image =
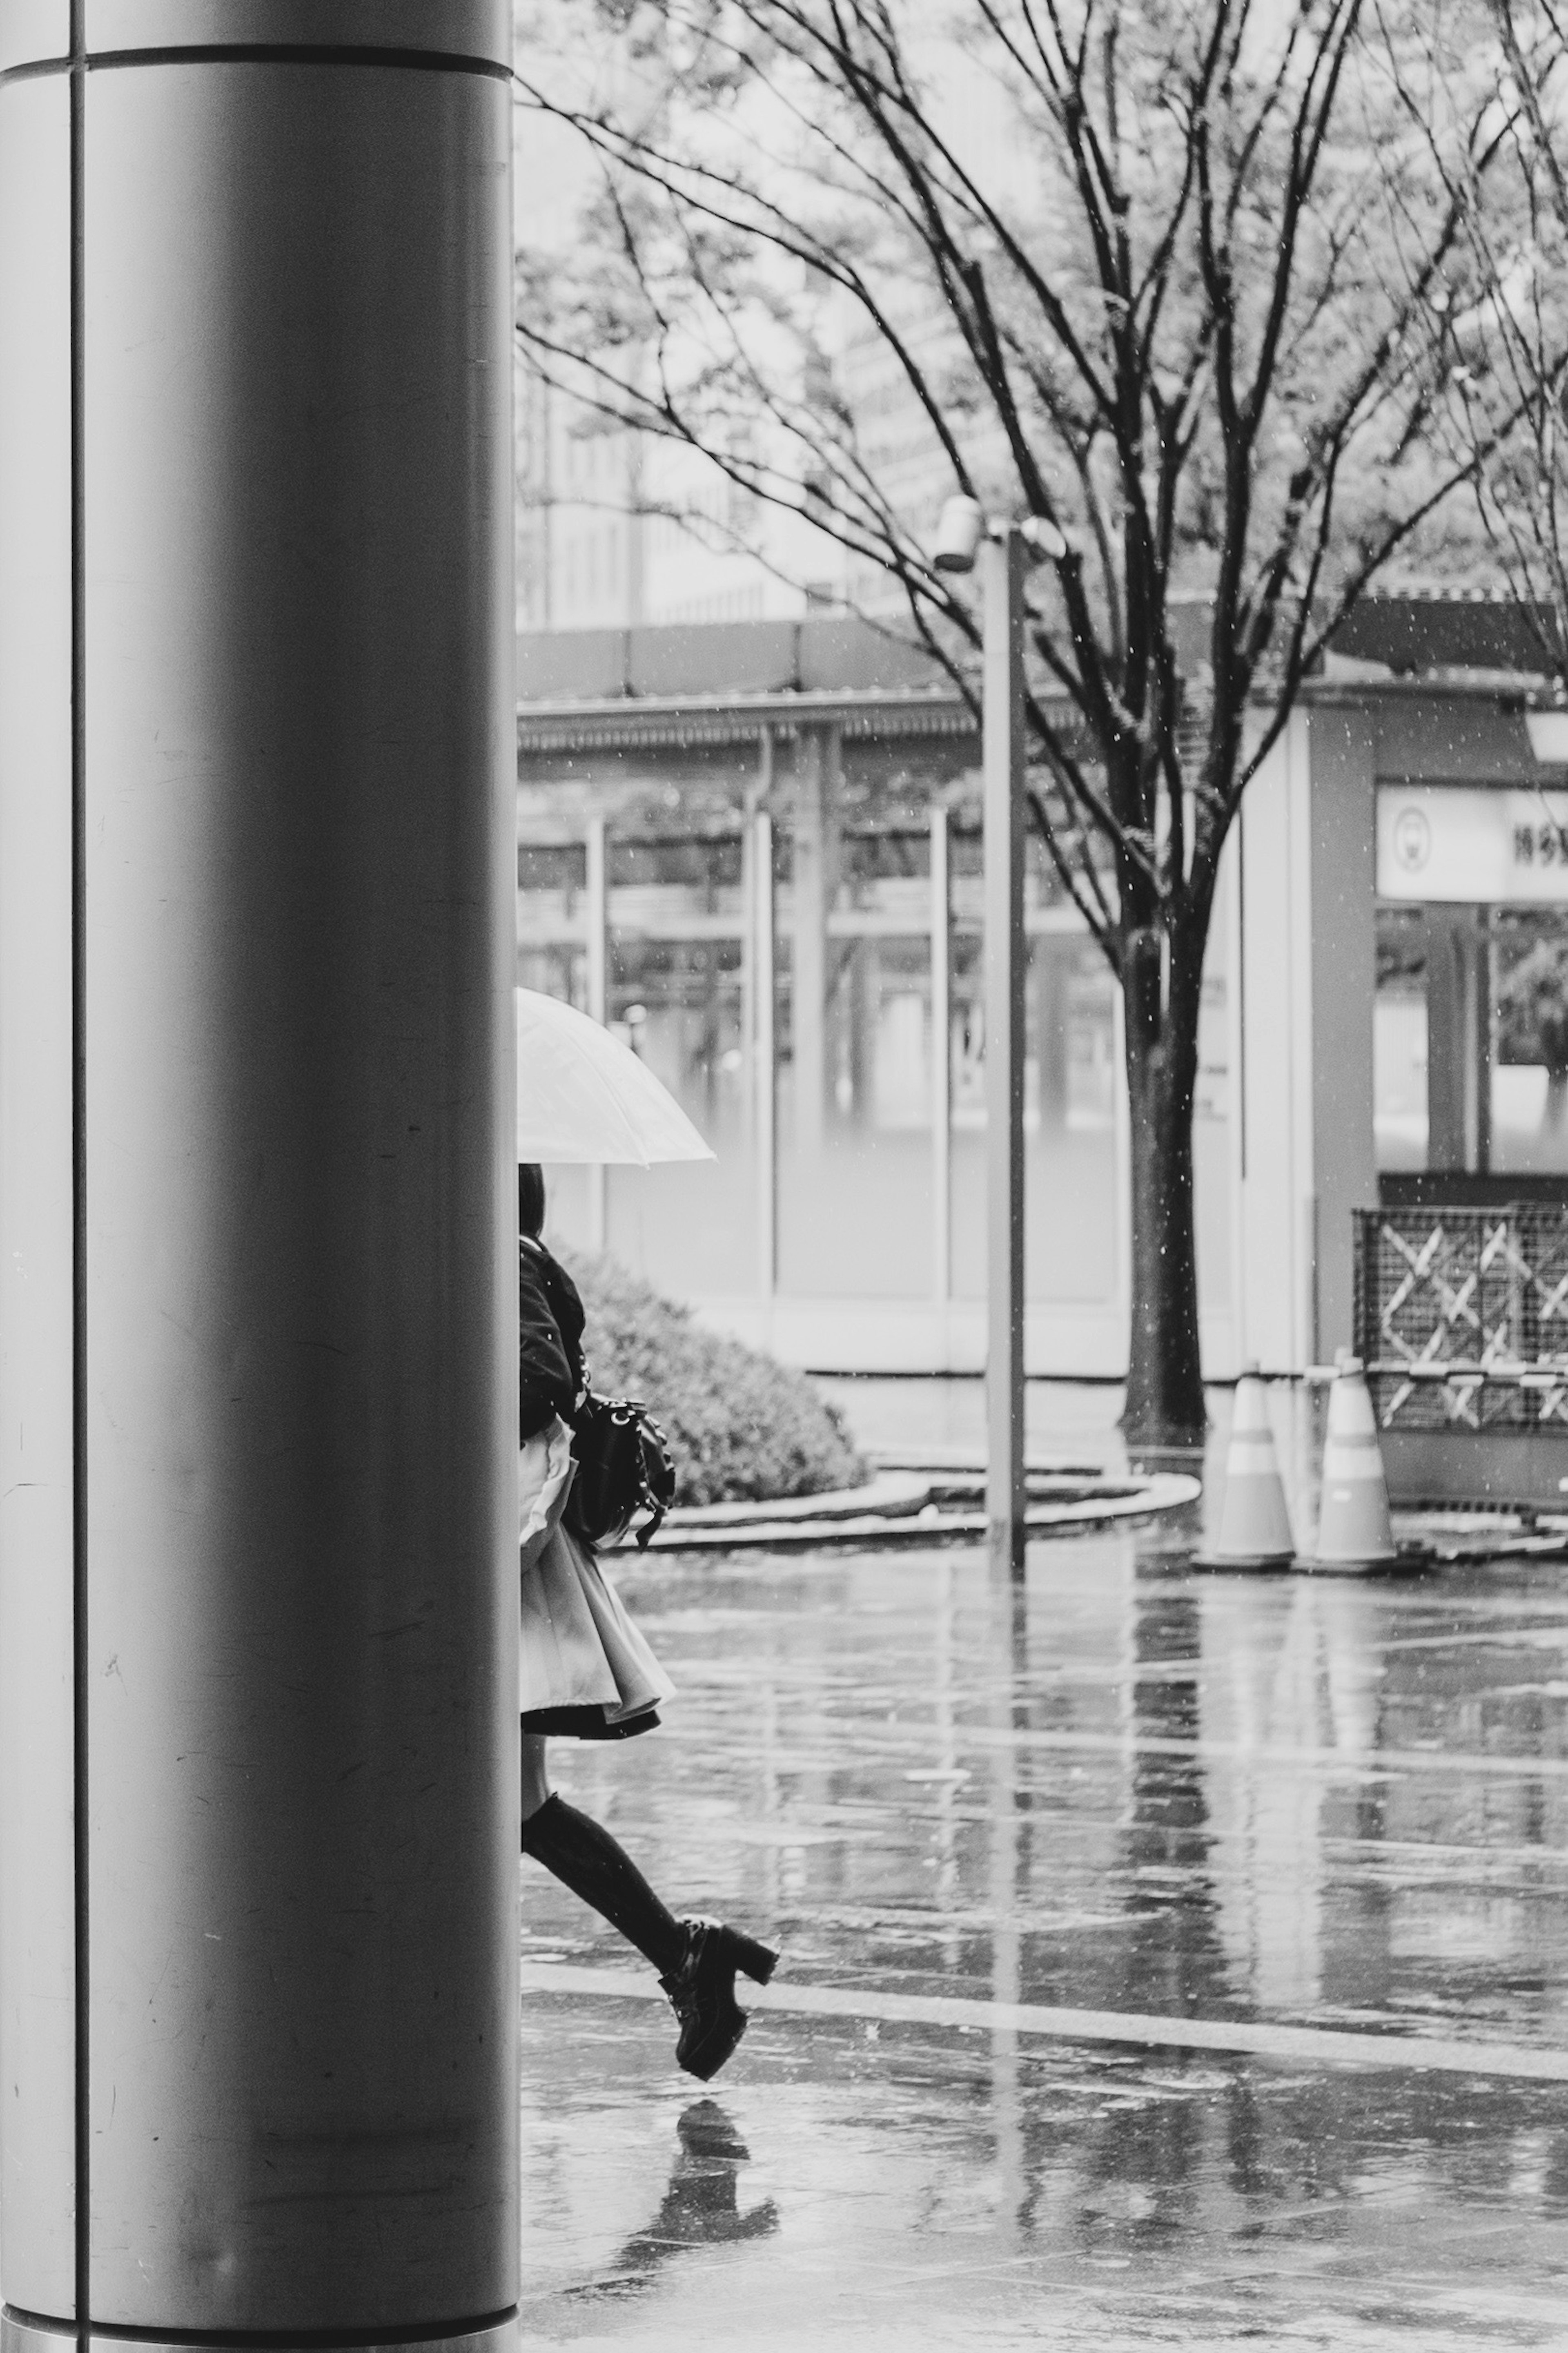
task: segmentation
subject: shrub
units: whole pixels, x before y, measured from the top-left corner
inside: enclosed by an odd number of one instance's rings
[[[667,1432],[677,1472],[677,1503],[691,1506],[732,1500],[772,1500],[854,1486],[868,1475],[837,1409],[822,1398],[806,1376],[735,1341],[714,1335],[696,1324],[688,1309],[667,1299],[613,1261],[563,1251],[587,1310],[584,1351],[594,1387],[602,1395],[626,1395],[641,1398]]]

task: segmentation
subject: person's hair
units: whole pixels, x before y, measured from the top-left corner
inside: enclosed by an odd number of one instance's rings
[[[524,1234],[536,1238],[541,1234],[545,1217],[546,1197],[542,1168],[539,1164],[519,1164],[518,1176],[520,1228]]]

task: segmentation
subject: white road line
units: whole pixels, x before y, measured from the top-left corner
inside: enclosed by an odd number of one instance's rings
[[[1156,1757],[1297,1768],[1373,1778],[1394,1773],[1460,1773],[1521,1778],[1568,1778],[1568,1756],[1534,1757],[1419,1749],[1330,1749],[1279,1744],[1185,1739],[1137,1733],[1050,1732],[958,1723],[949,1736],[954,1751],[970,1748]],[[796,1735],[822,1741],[834,1734],[842,1735],[842,1745],[832,1753],[836,1767],[929,1752],[928,1727],[910,1724],[909,1739],[889,1738],[884,1725],[860,1725],[848,1715],[841,1719],[795,1718],[792,1729]],[[711,1728],[692,1723],[667,1726],[678,1743],[690,1746],[710,1736]],[[799,1759],[786,1754],[780,1762],[798,1768]]]
[[[976,2000],[785,1982],[742,1989],[747,2008],[783,2013],[1029,2034],[1057,2040],[1245,2054],[1309,2065],[1435,2072],[1536,2082],[1568,2083],[1568,2050],[1382,2032],[1352,2032],[1258,2022],[1236,2022]],[[522,1991],[660,2001],[665,1998],[653,1978],[616,1969],[527,1961],[521,1968]]]
[[[1374,1643],[1379,1654],[1485,1645],[1502,1647],[1542,1645],[1560,1646],[1568,1641],[1568,1622],[1560,1615],[1547,1621],[1518,1626],[1500,1625],[1434,1635],[1390,1638]]]
[[[1352,1773],[1373,1776],[1394,1772],[1464,1773],[1528,1778],[1568,1777],[1568,1756],[1535,1757],[1417,1749],[1329,1749],[1280,1744],[1181,1739],[1156,1736],[1061,1734],[962,1725],[955,1726],[953,1744],[960,1751],[965,1744],[986,1748],[1083,1749],[1107,1753],[1125,1752],[1275,1767],[1307,1767],[1327,1773]]]

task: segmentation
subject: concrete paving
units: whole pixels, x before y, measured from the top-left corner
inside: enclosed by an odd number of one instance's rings
[[[1244,2340],[1363,2348],[1568,2346],[1568,1570],[1519,1563],[1413,1582],[1193,1577],[1179,1556],[1193,1530],[1035,1544],[1022,1589],[997,1583],[978,1552],[641,1562],[616,1577],[680,1686],[661,1731],[626,1748],[556,1747],[559,1787],[613,1826],[676,1907],[718,1913],[783,1942],[786,1958],[734,2062],[705,2092],[673,2066],[673,2020],[628,1948],[532,1863],[522,1869],[525,2343],[581,2348],[1208,2347]]]

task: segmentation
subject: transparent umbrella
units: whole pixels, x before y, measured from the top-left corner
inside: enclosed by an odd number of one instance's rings
[[[716,1156],[687,1115],[642,1060],[598,1023],[557,998],[520,987],[515,994],[517,1040],[517,1155],[520,1162],[651,1165],[658,1163],[712,1159]]]

